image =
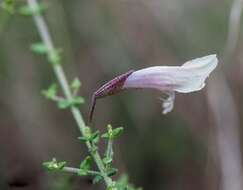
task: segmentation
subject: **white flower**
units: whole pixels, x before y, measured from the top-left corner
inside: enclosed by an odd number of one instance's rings
[[[93,94],[92,99],[89,116],[89,121],[91,122],[94,110],[96,104],[96,100],[100,98],[118,93],[123,90],[127,89],[136,88],[134,89],[143,88],[150,88],[160,90],[168,97],[164,98],[160,98],[163,100],[162,109],[163,107],[163,114],[170,112],[173,108],[174,101],[175,97],[175,92],[186,93],[197,91],[202,89],[205,85],[205,81],[211,72],[216,68],[218,61],[216,55],[209,55],[204,57],[198,58],[187,62],[181,66],[159,66],[151,67],[143,69],[136,71],[131,70],[126,73],[116,77],[102,86]]]
[[[174,92],[187,93],[197,91],[202,89],[205,85],[205,81],[211,72],[216,68],[218,61],[216,55],[209,55],[204,57],[198,58],[187,62],[181,66],[156,66],[143,69],[134,72],[126,78],[123,89],[136,88],[150,88],[159,90],[169,95],[167,99],[163,99],[163,113],[165,114],[169,112],[173,109],[174,96]]]

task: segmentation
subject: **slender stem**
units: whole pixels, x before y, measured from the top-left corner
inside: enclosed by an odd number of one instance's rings
[[[113,147],[112,149],[113,140],[111,139],[108,140],[107,148],[106,157],[111,158],[113,158]]]
[[[79,168],[68,167],[64,167],[62,170],[63,171],[71,173],[79,174],[80,170]],[[101,173],[96,171],[89,170],[86,172],[90,175],[101,175]]]
[[[55,50],[49,31],[45,21],[42,15],[41,16],[38,12],[34,12],[33,14],[33,18],[39,34],[43,42],[46,46],[48,50],[48,57],[52,57],[55,52]],[[60,64],[52,64],[54,72],[61,87],[64,94],[67,99],[68,100],[72,100],[72,94],[66,76],[62,67]],[[111,178],[107,176],[104,165],[98,151],[92,151],[92,147],[91,143],[87,141],[86,144],[90,153],[95,161],[100,172],[103,177],[107,187],[108,187],[112,186],[113,182]],[[79,110],[79,109],[74,106],[73,105],[70,109],[82,135],[85,136],[85,128],[86,126],[82,116]],[[37,0],[27,0],[28,2],[29,7],[34,10],[38,5]]]
[[[63,97],[55,96],[51,98],[53,99],[52,100],[57,102],[60,101],[64,100],[64,98]]]
[[[239,38],[241,22],[241,18],[243,5],[243,0],[235,0],[232,2],[232,6],[230,12],[229,18],[228,33],[227,44],[226,49],[226,53],[225,57],[230,59],[237,45],[238,40]]]

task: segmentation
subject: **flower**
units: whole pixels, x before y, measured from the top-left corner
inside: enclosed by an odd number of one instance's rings
[[[181,66],[156,66],[143,69],[133,72],[126,80],[123,86],[124,89],[135,88],[151,88],[159,90],[163,92],[169,96],[162,99],[163,101],[162,108],[163,106],[163,113],[165,114],[169,112],[173,109],[173,104],[175,97],[174,92],[187,93],[201,90],[205,85],[205,81],[208,76],[216,68],[218,61],[216,55],[210,55],[195,59],[194,59],[185,63]]]
[[[183,93],[186,93],[201,90],[205,85],[205,80],[209,75],[213,71],[217,65],[217,59],[216,55],[210,55],[200,58],[194,59],[185,63],[181,66],[156,66],[143,69],[133,72],[126,80],[124,84],[123,88],[153,88],[162,91],[175,91]]]
[[[194,59],[185,63],[181,66],[158,66],[150,67],[136,71],[132,70],[126,73],[115,78],[108,82],[100,88],[93,94],[92,103],[90,111],[90,121],[91,121],[96,101],[96,99],[115,94],[123,90],[128,89],[146,89],[144,88],[154,89],[158,90],[164,93],[168,97],[162,98],[163,102],[162,106],[163,108],[163,114],[170,112],[173,108],[174,101],[175,97],[175,92],[186,93],[197,91],[201,90],[205,85],[205,81],[211,72],[216,68],[218,61],[216,55],[209,55],[200,58]]]

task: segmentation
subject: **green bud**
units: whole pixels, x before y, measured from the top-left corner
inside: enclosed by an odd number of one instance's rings
[[[79,79],[77,78],[76,78],[72,81],[71,86],[72,90],[76,90],[74,91],[79,90],[80,86],[81,88],[81,83]]]
[[[51,161],[45,162],[43,164],[44,167],[50,171],[57,170],[61,170],[65,167],[66,163],[65,161],[59,162],[57,162],[57,161],[54,157]]]
[[[84,136],[88,138],[90,138],[92,133],[91,128],[87,126],[86,126],[84,130]]]

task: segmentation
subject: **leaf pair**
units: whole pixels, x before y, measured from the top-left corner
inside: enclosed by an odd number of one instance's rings
[[[107,125],[107,132],[102,135],[101,137],[104,138],[113,140],[114,139],[120,136],[122,133],[124,129],[123,127],[117,127],[119,128],[112,129],[112,127],[109,123],[109,125]]]
[[[58,108],[63,109],[69,108],[69,107],[73,106],[77,106],[84,103],[85,101],[83,97],[79,96],[75,96],[70,100],[60,97],[57,96],[57,85],[54,83],[50,85],[50,86],[47,90],[43,90],[42,93],[46,98],[52,100],[57,101],[58,105]],[[71,87],[73,91],[76,94],[81,85],[80,81],[79,81],[76,77],[71,84]]]

